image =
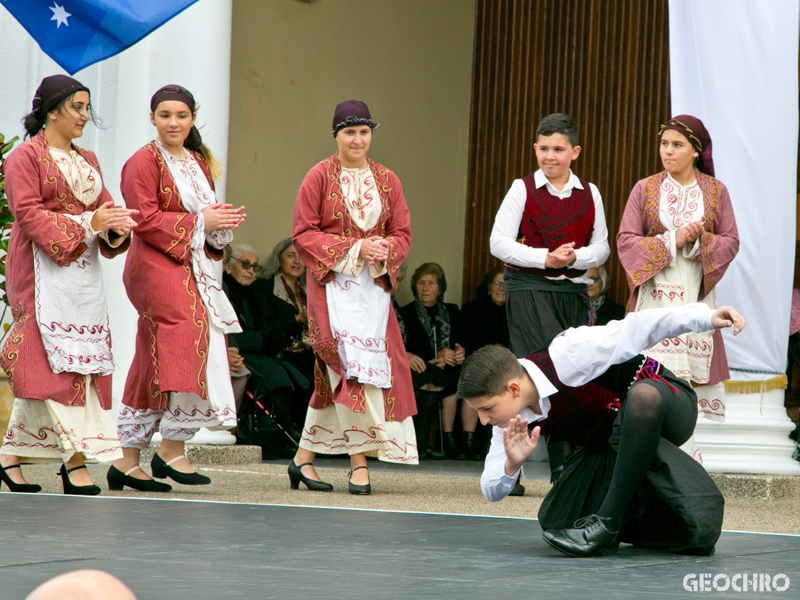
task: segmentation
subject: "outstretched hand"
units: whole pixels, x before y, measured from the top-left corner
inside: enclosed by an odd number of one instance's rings
[[[508,426],[503,432],[503,438],[504,446],[507,458],[505,464],[506,475],[513,476],[530,456],[532,455],[537,445],[540,434],[540,429],[537,425],[529,435],[528,426],[528,420],[522,419],[519,415],[510,421]]]
[[[712,324],[715,329],[721,329],[733,326],[733,335],[737,335],[741,332],[745,325],[745,320],[733,307],[727,306],[721,306],[712,315],[711,320]]]

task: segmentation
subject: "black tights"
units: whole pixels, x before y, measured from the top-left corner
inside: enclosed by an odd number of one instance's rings
[[[677,395],[664,381],[641,381],[632,386],[627,395],[621,416],[620,441],[613,474],[608,492],[597,514],[611,519],[611,529],[617,530],[621,527],[628,504],[653,461],[661,438],[665,438],[677,446],[686,442],[692,434],[696,423],[696,402],[694,393],[688,383],[670,378],[670,382],[678,391]]]

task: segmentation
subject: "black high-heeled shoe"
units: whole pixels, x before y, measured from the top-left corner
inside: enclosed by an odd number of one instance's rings
[[[364,469],[369,469],[365,466],[361,466],[354,469],[348,472],[348,481],[349,493],[355,495],[371,495],[371,485],[369,482],[365,485],[357,485],[350,482],[352,475],[355,470]]]
[[[147,492],[170,492],[173,488],[168,484],[156,481],[151,479],[145,480],[132,477],[128,474],[141,467],[137,465],[123,473],[117,469],[112,464],[106,476],[108,484],[109,490],[118,491],[122,490],[126,486],[138,491]]]
[[[62,463],[60,470],[57,474],[61,476],[64,494],[71,495],[97,495],[101,493],[101,489],[98,485],[77,486],[73,485],[69,478],[69,473],[82,469],[87,469],[86,465],[83,465],[69,469]]]
[[[308,478],[302,474],[301,469],[304,466],[313,464],[311,463],[304,463],[300,465],[296,465],[293,459],[288,468],[288,473],[290,480],[291,489],[299,489],[299,483],[302,481],[310,491],[332,491],[333,487],[331,484],[315,480]]]
[[[22,493],[37,493],[41,491],[41,486],[36,484],[21,484],[14,482],[6,472],[8,470],[17,468],[21,470],[21,466],[18,464],[3,468],[0,464],[0,482],[5,482],[11,492]]]
[[[151,461],[152,476],[161,479],[169,477],[178,483],[185,485],[206,485],[211,483],[211,479],[208,477],[195,472],[193,473],[183,473],[176,470],[169,465],[185,457],[184,455],[176,457],[166,463],[156,452]]]

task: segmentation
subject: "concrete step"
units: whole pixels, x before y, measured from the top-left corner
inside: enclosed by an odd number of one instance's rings
[[[192,465],[237,465],[260,464],[262,455],[261,448],[257,446],[237,445],[219,445],[185,444],[185,456]],[[159,448],[159,444],[153,443],[150,447],[142,451],[140,462],[143,465],[149,464],[154,454]]]

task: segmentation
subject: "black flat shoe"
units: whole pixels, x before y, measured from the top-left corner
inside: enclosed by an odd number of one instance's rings
[[[21,469],[21,466],[18,464],[5,467],[0,466],[0,482],[4,482],[8,487],[11,492],[22,493],[37,493],[41,491],[41,486],[36,484],[21,484],[14,482],[6,472],[7,470],[14,469]]]
[[[129,474],[135,470],[140,468],[138,465],[123,473],[112,465],[109,469],[106,477],[108,484],[109,490],[118,491],[122,490],[126,486],[138,491],[147,492],[169,492],[173,489],[170,485],[153,480],[145,480],[132,477]]]
[[[153,477],[161,479],[168,477],[172,479],[176,482],[185,485],[206,485],[211,483],[211,479],[208,477],[195,472],[193,473],[183,473],[176,470],[169,465],[185,457],[181,455],[166,462],[156,453],[151,460],[151,468]]]
[[[313,463],[304,463],[298,466],[292,461],[288,468],[288,473],[290,480],[291,489],[299,489],[299,483],[302,482],[306,485],[307,489],[313,491],[330,491],[334,488],[331,484],[307,478],[307,477],[302,474],[301,469],[304,466],[312,464]]]
[[[69,478],[69,473],[82,469],[87,469],[86,465],[83,465],[69,469],[62,463],[60,470],[57,474],[61,476],[64,494],[69,495],[97,495],[101,493],[101,489],[98,485],[77,486],[73,485]]]
[[[570,556],[577,557],[589,557],[599,555],[605,552],[615,553],[619,545],[619,532],[612,532],[608,526],[609,519],[595,515],[591,515],[576,521],[574,529],[551,530],[544,532],[543,537],[544,541],[554,548]]]
[[[371,495],[371,484],[369,483],[365,485],[357,485],[350,482],[352,475],[355,470],[364,469],[369,469],[365,466],[360,466],[348,472],[348,481],[349,493],[353,495]]]

